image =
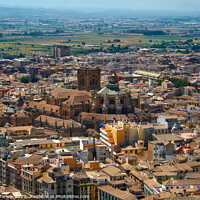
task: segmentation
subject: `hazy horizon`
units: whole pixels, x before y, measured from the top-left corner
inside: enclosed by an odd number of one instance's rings
[[[139,0],[141,1],[135,0],[83,0],[75,0],[71,1],[67,0],[56,0],[58,1],[52,0],[27,0],[10,0],[6,2],[0,2],[0,6],[16,7],[29,8],[46,8],[67,9],[90,9],[94,8],[107,9],[121,9],[119,8],[128,9],[142,9],[147,10],[145,9],[152,10],[180,10],[178,11],[184,10],[195,11],[200,10],[200,1],[198,0],[192,0],[192,2],[189,0],[167,0],[163,1],[157,0]]]

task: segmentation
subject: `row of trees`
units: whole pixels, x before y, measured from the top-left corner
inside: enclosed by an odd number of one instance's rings
[[[154,31],[150,30],[128,30],[124,32],[128,33],[141,34],[142,34],[146,36],[153,35],[165,35],[167,34],[163,31],[157,30]]]

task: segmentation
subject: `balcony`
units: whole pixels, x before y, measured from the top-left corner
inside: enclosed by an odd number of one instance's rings
[[[108,141],[109,138],[105,135],[101,133],[100,132],[100,136],[106,140]]]
[[[102,138],[100,140],[105,144],[111,148],[115,145],[114,144],[110,144],[109,142]]]

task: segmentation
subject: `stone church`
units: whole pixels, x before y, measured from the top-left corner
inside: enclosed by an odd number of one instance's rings
[[[30,112],[35,113],[34,117],[38,117],[40,114],[60,118],[66,120],[72,119],[78,121],[87,128],[91,128],[98,129],[101,122],[102,123],[107,122],[115,120],[123,120],[140,121],[142,116],[144,115],[140,108],[140,99],[133,96],[131,94],[128,90],[123,90],[119,88],[118,77],[114,73],[102,89],[101,87],[101,72],[100,68],[90,67],[85,68],[79,68],[77,74],[78,79],[77,84],[77,90],[61,88],[57,88],[53,90],[48,93],[42,90],[41,95],[42,100],[33,102],[33,100],[26,109]]]

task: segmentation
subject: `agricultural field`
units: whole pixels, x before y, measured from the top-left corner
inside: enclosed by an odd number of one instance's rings
[[[129,45],[144,46],[148,45],[152,43],[160,44],[164,41],[184,41],[195,38],[191,37],[182,37],[166,35],[162,36],[147,36],[136,34],[106,34],[100,35],[94,32],[87,31],[85,32],[78,32],[70,34],[63,36],[39,36],[35,37],[31,36],[5,36],[2,38],[0,38],[0,49],[4,55],[12,55],[18,56],[22,54],[36,53],[39,52],[46,53],[50,53],[51,49],[51,45],[63,45],[70,46],[72,53],[82,50],[105,48],[105,49],[112,45],[116,45],[116,46],[120,45],[121,47]],[[118,39],[122,42],[113,42],[114,39]],[[199,43],[199,38],[197,38],[196,43]],[[107,43],[104,41],[109,41],[111,42]]]

